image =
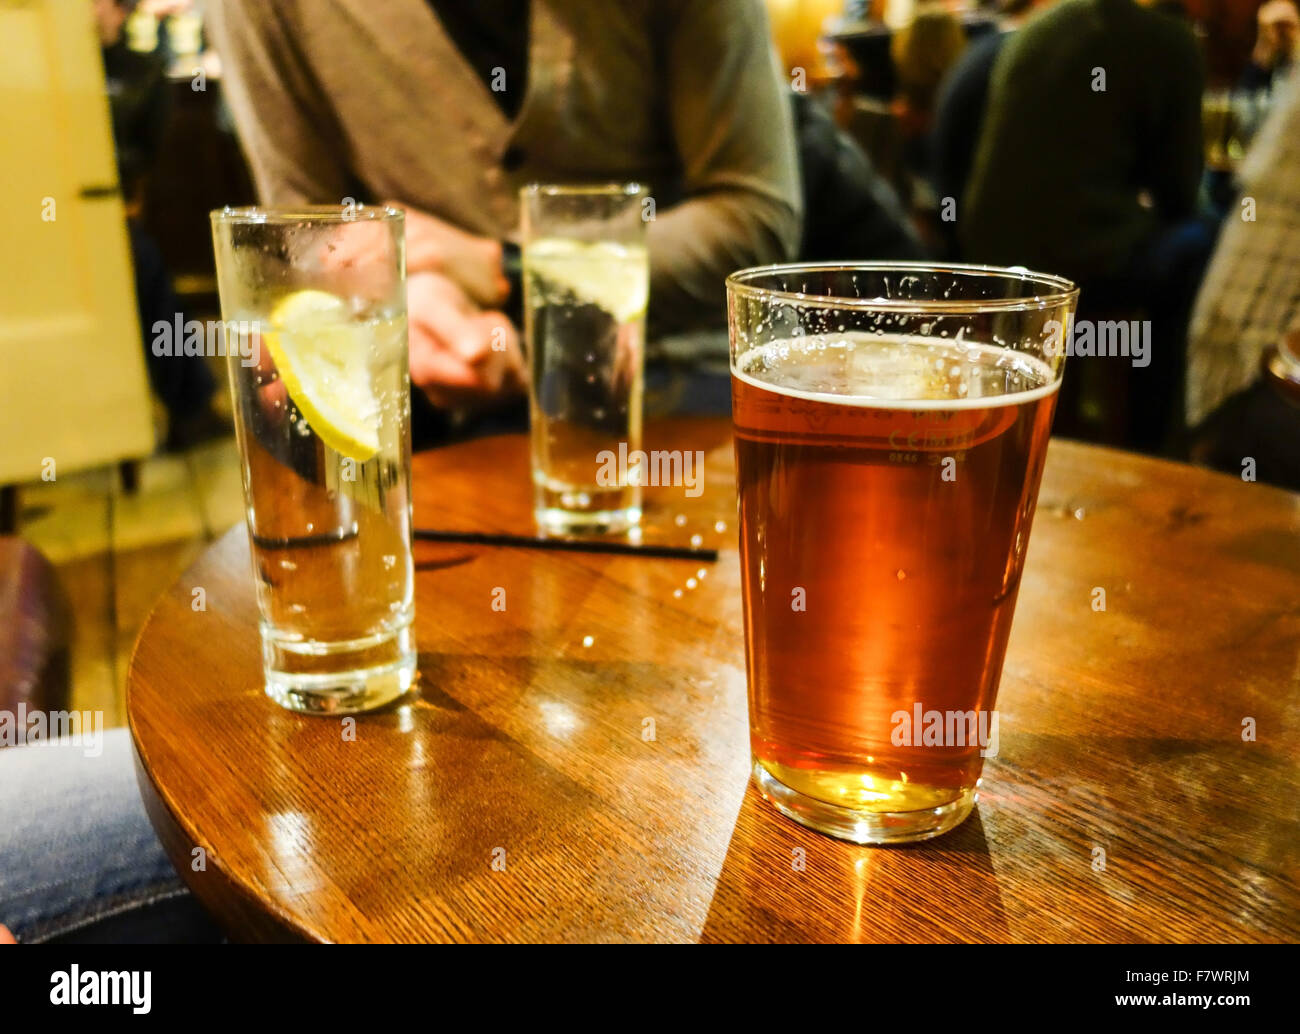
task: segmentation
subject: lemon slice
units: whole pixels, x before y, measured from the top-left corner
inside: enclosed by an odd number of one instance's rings
[[[271,313],[272,330],[261,335],[292,401],[320,440],[343,456],[363,463],[379,452],[379,405],[372,390],[365,331],[351,320],[347,304],[335,295],[315,290],[302,290],[289,295],[276,304]]]
[[[562,238],[547,238],[528,244],[525,261],[530,270],[571,293],[582,302],[596,305],[608,312],[620,323],[641,317],[645,312],[648,299],[648,276],[647,255],[644,248],[626,246],[611,242],[586,242]]]

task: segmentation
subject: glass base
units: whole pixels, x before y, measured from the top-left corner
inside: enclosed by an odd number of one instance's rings
[[[412,632],[409,625],[379,636],[339,643],[309,643],[277,641],[263,630],[265,690],[269,697],[284,708],[302,713],[325,715],[342,715],[373,710],[388,705],[406,694],[414,684],[417,664]]]
[[[614,534],[625,532],[639,525],[642,515],[641,507],[628,507],[619,509],[590,511],[573,511],[550,507],[540,507],[535,510],[535,517],[539,530],[544,534],[562,535],[603,533]]]
[[[938,836],[958,826],[973,810],[977,795],[974,788],[964,790],[953,800],[937,807],[903,812],[887,812],[845,808],[807,796],[779,781],[758,762],[753,760],[753,777],[759,792],[784,815],[815,831],[858,844],[889,844],[919,841]]]

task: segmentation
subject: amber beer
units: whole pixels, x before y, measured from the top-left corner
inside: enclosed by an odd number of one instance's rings
[[[997,753],[996,697],[1060,379],[1050,362],[1024,351],[949,338],[851,331],[770,340],[733,355],[733,394],[752,751],[757,785],[782,811],[823,831],[863,842],[918,839],[950,829],[969,813],[985,756]]]

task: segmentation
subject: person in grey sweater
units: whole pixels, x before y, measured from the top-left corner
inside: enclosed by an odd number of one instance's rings
[[[223,62],[226,92],[263,203],[390,201],[406,207],[412,379],[437,405],[475,407],[520,390],[523,367],[515,324],[507,315],[519,289],[506,274],[518,221],[518,188],[528,182],[637,181],[649,183],[657,206],[649,231],[652,334],[723,324],[725,276],[739,267],[793,259],[802,232],[799,176],[791,114],[761,0],[638,0],[617,4],[562,0],[486,0],[472,5],[441,0],[335,0],[331,4],[293,5],[227,0],[211,8],[209,31]],[[500,327],[511,345],[502,353],[489,345]]]

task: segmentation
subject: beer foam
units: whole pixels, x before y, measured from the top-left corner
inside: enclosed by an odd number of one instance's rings
[[[1060,383],[1049,366],[1037,357],[1000,346],[945,338],[851,332],[776,340],[746,351],[732,361],[732,375],[758,389],[797,398],[839,405],[915,411],[977,409],[1026,404],[1054,393]]]

